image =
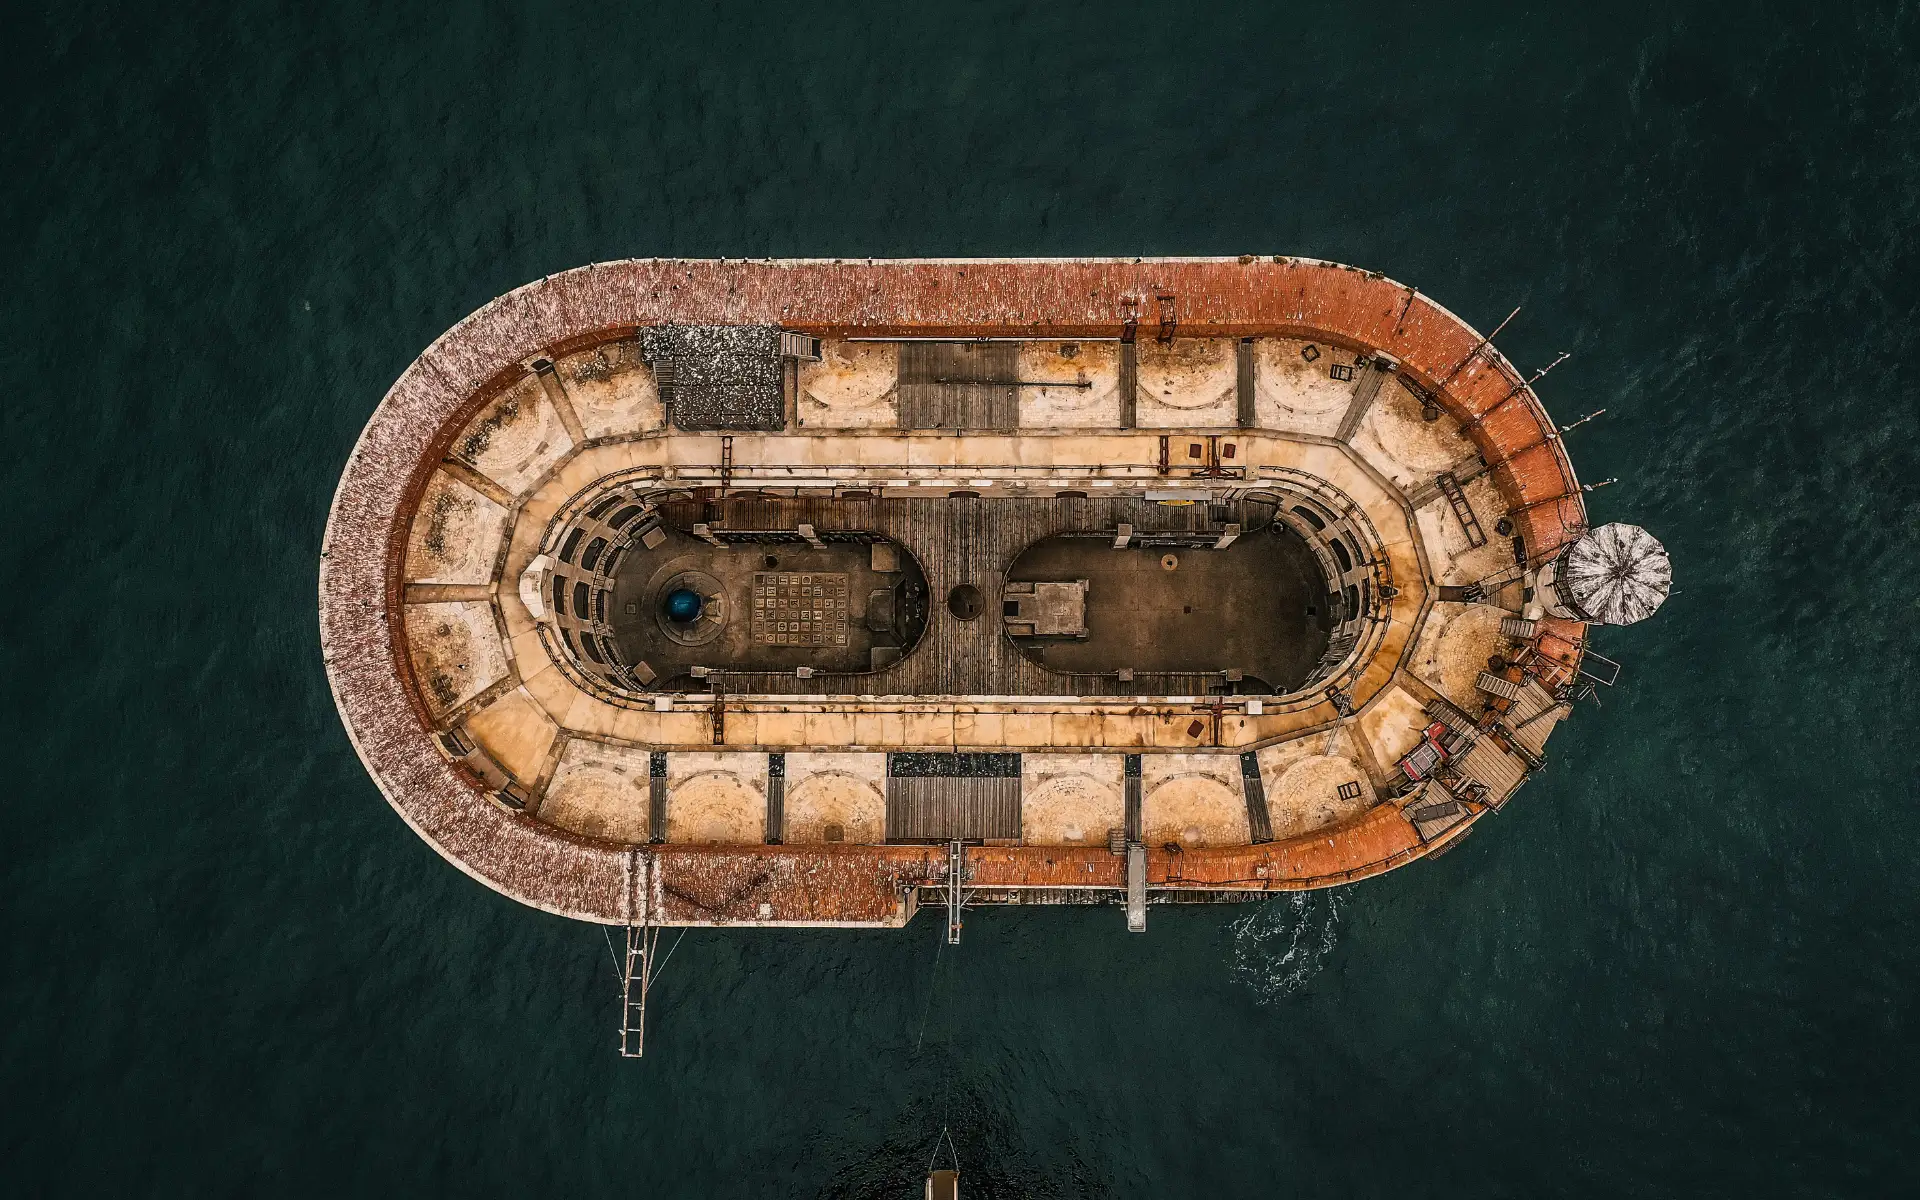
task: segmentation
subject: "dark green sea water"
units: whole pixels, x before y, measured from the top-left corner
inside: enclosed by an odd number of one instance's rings
[[[1915,628],[1920,526],[1920,11],[1896,5],[1432,5],[879,8],[623,6],[459,8],[350,4],[6,8],[0,155],[4,668],[0,1187],[11,1194],[911,1195],[946,1123],[975,1196],[1879,1195],[1920,1186]],[[1502,344],[1523,366],[1574,353],[1541,387],[1561,419],[1610,410],[1572,437],[1597,518],[1643,522],[1671,548],[1681,591],[1654,622],[1601,637],[1624,682],[1554,738],[1551,768],[1458,852],[1347,891],[1253,909],[1156,910],[1146,936],[1127,936],[1118,910],[984,912],[944,954],[931,919],[898,934],[692,932],[661,976],[644,1062],[615,1058],[613,973],[599,931],[514,906],[443,863],[384,804],[343,736],[323,677],[314,615],[318,545],[337,472],[381,393],[430,339],[495,294],[550,271],[621,256],[1172,254],[1311,254],[1391,273],[1487,328],[1524,302]]]

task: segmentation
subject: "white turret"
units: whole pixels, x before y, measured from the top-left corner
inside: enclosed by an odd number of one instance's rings
[[[1668,597],[1672,582],[1671,564],[1664,546],[1642,527],[1611,522],[1585,534],[1539,571],[1535,584],[1535,604],[1552,616],[1610,625],[1629,625],[1650,617]]]

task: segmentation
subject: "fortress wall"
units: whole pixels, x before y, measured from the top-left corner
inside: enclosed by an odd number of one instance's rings
[[[530,283],[487,304],[446,332],[394,384],[363,431],[344,472],[330,513],[320,580],[322,646],[334,695],[356,749],[388,799],[421,836],[475,877],[516,899],[562,915],[617,922],[630,916],[632,852],[559,832],[497,808],[436,749],[405,645],[402,598],[411,516],[451,441],[484,406],[524,376],[526,359],[578,349],[656,323],[776,323],[825,335],[1035,335],[1060,338],[1117,336],[1133,317],[1142,341],[1155,337],[1168,317],[1179,337],[1287,336],[1388,353],[1458,421],[1490,464],[1532,553],[1544,553],[1577,536],[1586,521],[1578,482],[1546,414],[1517,371],[1466,323],[1419,293],[1377,274],[1314,260],[1244,257],[1240,259],[796,262],[634,260],[588,266]],[[1404,818],[1384,804],[1342,828],[1268,846],[1223,848],[1156,863],[1156,882],[1312,887],[1386,869],[1422,849]],[[1564,622],[1554,636],[1576,651],[1583,629]],[[694,882],[714,858],[678,866]]]

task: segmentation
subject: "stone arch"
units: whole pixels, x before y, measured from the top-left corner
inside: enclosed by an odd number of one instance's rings
[[[1021,810],[1022,843],[1040,845],[1104,845],[1109,829],[1124,825],[1125,803],[1122,793],[1111,784],[1084,772],[1070,771],[1048,777],[1022,797]]]
[[[697,844],[756,843],[765,841],[765,795],[735,771],[711,770],[695,773],[671,785],[667,805],[666,836],[669,843]]]
[[[829,827],[839,827],[840,841],[856,844],[875,844],[885,841],[885,796],[872,782],[845,770],[814,771],[792,785],[785,799],[785,841],[797,844],[826,842]]]
[[[1186,848],[1245,843],[1250,837],[1244,800],[1239,790],[1214,773],[1191,771],[1174,774],[1157,783],[1142,799],[1142,838],[1150,847],[1174,843]]]

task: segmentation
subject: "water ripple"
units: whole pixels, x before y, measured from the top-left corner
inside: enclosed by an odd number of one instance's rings
[[[1232,971],[1254,991],[1257,1004],[1270,1004],[1301,989],[1321,971],[1337,943],[1340,911],[1345,901],[1345,888],[1292,893],[1261,904],[1228,926],[1233,936]]]

